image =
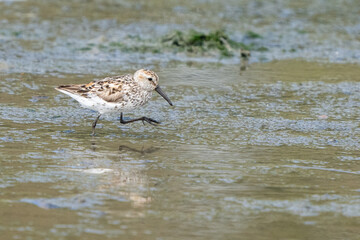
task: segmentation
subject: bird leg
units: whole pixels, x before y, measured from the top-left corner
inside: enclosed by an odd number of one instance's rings
[[[98,121],[101,115],[100,113],[95,120],[92,125],[92,130],[93,130],[92,134],[94,137],[95,133],[95,128]]]
[[[142,121],[144,125],[145,123],[143,122],[146,122],[152,125],[160,124],[161,123],[153,119],[146,117],[142,117],[134,119],[128,120],[125,121],[123,118],[123,114],[121,111],[120,118],[120,123],[122,124],[126,124],[137,121]]]

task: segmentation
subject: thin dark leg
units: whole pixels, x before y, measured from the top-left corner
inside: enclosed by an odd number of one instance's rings
[[[100,113],[95,120],[92,125],[92,130],[93,130],[92,134],[94,137],[95,133],[95,128],[98,121],[101,115]]]
[[[142,121],[144,125],[145,123],[143,122],[146,122],[152,125],[160,124],[161,123],[153,119],[146,117],[142,117],[134,119],[128,120],[125,121],[123,118],[123,114],[121,111],[120,118],[120,123],[122,124],[126,124],[137,121]]]

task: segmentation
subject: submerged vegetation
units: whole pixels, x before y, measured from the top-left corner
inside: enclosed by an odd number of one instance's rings
[[[248,31],[246,34],[246,37],[253,39],[261,38],[263,37],[259,34],[252,31]]]
[[[173,33],[162,38],[162,42],[173,48],[177,49],[179,51],[185,51],[190,53],[201,54],[214,52],[218,51],[223,57],[228,57],[236,55],[239,53],[239,50],[256,51],[269,51],[266,47],[257,45],[252,39],[257,39],[263,37],[261,35],[251,31],[249,31],[245,34],[245,38],[250,39],[249,44],[247,44],[233,40],[226,34],[224,30],[219,30],[207,33],[209,34],[192,30],[187,33],[176,31]]]
[[[259,34],[249,31],[244,34],[244,39],[246,39],[246,44],[242,42],[236,41],[230,38],[223,29],[207,33],[191,30],[187,32],[177,31],[171,33],[151,42],[140,39],[137,39],[134,45],[134,41],[113,41],[106,43],[102,43],[98,45],[91,43],[77,50],[84,51],[90,51],[97,47],[101,51],[107,51],[109,52],[119,50],[124,52],[159,53],[166,51],[181,52],[194,55],[219,55],[223,57],[239,56],[241,50],[264,52],[262,51],[268,51],[268,48],[258,44],[256,40],[263,37]]]
[[[178,31],[166,36],[161,41],[169,46],[177,48],[177,50],[189,52],[194,53],[204,53],[210,51],[219,51],[222,56],[233,56],[234,50],[239,49],[243,49],[250,50],[250,47],[240,42],[237,42],[231,39],[224,31],[220,30],[208,33],[208,34],[192,30],[189,33],[185,33]]]

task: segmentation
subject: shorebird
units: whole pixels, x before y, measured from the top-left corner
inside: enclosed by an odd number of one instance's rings
[[[162,90],[159,85],[159,77],[155,72],[145,69],[140,69],[134,73],[134,75],[129,74],[120,76],[108,77],[101,80],[91,82],[87,84],[82,84],[62,85],[54,89],[68,95],[78,101],[82,107],[88,108],[100,112],[92,125],[92,135],[95,135],[95,130],[97,122],[102,114],[113,113],[120,113],[120,123],[125,124],[137,121],[147,122],[152,125],[160,124],[160,122],[145,116],[139,118],[128,120],[123,120],[123,112],[142,106],[150,100],[153,90],[160,94],[172,107],[173,105],[169,98]]]

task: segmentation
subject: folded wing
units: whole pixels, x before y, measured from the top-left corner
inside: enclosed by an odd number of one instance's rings
[[[97,96],[108,102],[120,102],[124,100],[125,93],[123,88],[123,84],[116,80],[105,79],[100,81],[92,82],[88,83],[90,84],[82,85],[61,85],[55,89],[63,92],[65,91],[71,94],[81,96],[87,98],[91,98]]]

